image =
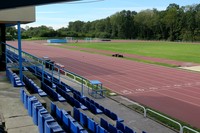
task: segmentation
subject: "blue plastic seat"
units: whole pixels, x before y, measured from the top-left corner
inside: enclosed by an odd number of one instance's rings
[[[104,114],[109,117],[110,117],[111,113],[111,111],[107,109],[104,109]]]
[[[80,121],[80,111],[76,108],[74,106],[73,111],[73,116],[76,121]]]
[[[63,116],[62,110],[57,107],[56,108],[56,119],[58,123],[62,125],[62,114]]]
[[[28,109],[28,96],[24,91],[24,95],[22,96],[24,96],[23,100],[25,101],[23,102],[24,104],[25,109]]]
[[[56,115],[56,106],[52,101],[50,107],[51,112],[50,112],[53,117],[57,116]]]
[[[97,126],[96,133],[107,133],[107,131],[102,127],[98,125]]]
[[[107,121],[102,118],[100,120],[100,126],[104,128],[106,130],[108,130],[109,126]]]
[[[96,125],[97,125],[93,120],[88,117],[88,128],[90,132],[95,133],[96,131]]]
[[[35,125],[38,125],[38,114],[39,110],[44,108],[40,102],[35,102],[37,103],[33,103],[32,106],[32,115],[33,121]]]
[[[110,113],[110,118],[117,121],[121,122],[125,121],[124,120],[120,118],[113,112]]]
[[[88,125],[88,119],[86,115],[80,112],[80,123],[83,127],[87,127]]]
[[[78,133],[79,131],[78,126],[76,126],[74,122],[70,120],[70,131],[73,133]]]
[[[38,114],[38,124],[39,132],[42,133],[46,133],[45,130],[45,121],[54,121],[53,117],[47,112],[46,111],[42,112],[39,111]]]
[[[34,96],[29,96],[28,99],[28,112],[29,116],[32,116],[32,104],[38,102],[37,98]]]
[[[66,132],[70,132],[70,121],[68,115],[69,114],[65,114],[63,113],[62,121],[63,123],[63,128]]]
[[[116,127],[117,129],[123,131],[121,132],[125,132],[125,128],[124,124],[118,121],[116,123]]]
[[[87,110],[88,108],[79,102],[78,100],[74,99],[73,103],[74,102],[75,107],[80,108],[83,110]]]
[[[64,132],[62,128],[61,129],[60,125],[57,125],[59,124],[55,121],[45,121],[45,132],[48,133],[59,133]]]
[[[112,133],[117,133],[118,132],[117,127],[116,129],[113,125],[109,124],[108,129],[109,132]]]
[[[97,108],[96,107],[95,105],[91,104],[90,105],[90,109],[92,113],[97,114],[102,114],[103,112]]]
[[[24,104],[24,89],[22,88],[20,88],[20,99],[23,104]]]
[[[98,108],[102,111],[103,111],[104,114],[105,112],[105,108],[102,106],[100,104]]]
[[[126,126],[125,127],[125,133],[135,133],[133,132],[135,131],[130,128]]]

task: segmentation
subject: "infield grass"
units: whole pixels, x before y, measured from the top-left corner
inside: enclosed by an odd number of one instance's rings
[[[123,54],[123,53],[140,55],[145,56],[161,58],[174,60],[187,62],[191,62],[200,63],[200,43],[191,43],[171,42],[150,42],[146,41],[148,42],[138,42],[118,43],[111,42],[95,43],[91,43],[93,42],[87,43],[73,43],[65,44],[68,46],[75,46],[85,48],[89,48],[101,50],[113,51],[114,52]],[[63,45],[58,46],[61,47],[65,47],[65,45]]]

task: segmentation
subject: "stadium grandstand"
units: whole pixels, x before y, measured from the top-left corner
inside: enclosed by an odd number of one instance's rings
[[[0,25],[1,35],[0,39],[1,43],[0,48],[0,96],[0,133],[8,132],[9,133],[29,133],[65,133],[63,132],[72,133],[150,133],[172,133],[176,132],[150,119],[144,117],[140,114],[134,112],[120,103],[105,96],[106,90],[103,89],[101,82],[94,80],[89,80],[65,69],[60,64],[54,65],[54,62],[46,58],[39,58],[21,50],[21,33],[20,29],[21,24],[35,22],[35,6],[45,4],[59,2],[68,2],[74,0],[44,0],[36,1],[28,0],[24,1],[18,0],[13,1],[8,0],[0,2]],[[14,47],[6,43],[6,27],[16,25],[17,25],[18,31],[18,48]],[[179,132],[183,133],[183,128],[181,124]],[[72,80],[77,78],[79,82]],[[132,101],[125,100],[127,103]],[[11,81],[8,84],[7,80]],[[197,131],[190,129],[195,132]]]

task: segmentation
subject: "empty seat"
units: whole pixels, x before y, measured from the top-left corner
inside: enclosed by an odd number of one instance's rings
[[[51,114],[53,117],[56,117],[56,106],[52,101],[50,106]]]
[[[28,99],[28,113],[31,117],[32,115],[32,104],[38,102],[37,98],[34,96],[29,96]]]
[[[107,109],[104,109],[104,114],[108,116],[109,117],[110,117],[111,111]]]
[[[126,126],[125,127],[125,133],[134,133],[134,131],[130,128]]]
[[[56,108],[56,119],[58,123],[62,125],[62,118],[63,112],[62,114],[61,108],[60,110],[57,106]]]
[[[46,133],[45,130],[44,126],[45,128],[45,121],[54,121],[53,117],[47,112],[45,110],[44,112],[40,111],[38,113],[38,124],[39,132],[42,133]]]
[[[116,129],[113,125],[109,124],[108,131],[111,133],[118,133],[117,128]]]
[[[102,118],[100,120],[100,126],[102,127],[106,130],[108,130],[108,126],[109,126],[107,121]]]
[[[83,127],[87,127],[88,125],[88,119],[86,115],[80,112],[80,123]]]
[[[63,129],[59,126],[61,125],[57,125],[59,124],[55,121],[45,121],[45,133],[64,133]]]
[[[70,123],[69,119],[68,114],[64,114],[63,112],[62,123],[63,121],[63,128],[66,132],[70,132]]]
[[[117,129],[123,131],[121,132],[125,132],[125,128],[124,124],[118,121],[117,120],[116,127]]]
[[[108,133],[104,128],[98,125],[97,126],[96,133]]]
[[[97,125],[93,120],[88,117],[88,128],[90,132],[95,133],[96,129],[96,125]]]
[[[76,121],[80,121],[80,111],[76,108],[74,106],[73,111],[73,116]]]
[[[71,133],[78,133],[79,131],[77,124],[76,126],[75,123],[70,120],[70,129]]]
[[[113,112],[110,113],[110,118],[117,121],[121,122],[125,121],[124,120],[120,118]]]
[[[87,110],[88,108],[79,102],[78,100],[74,99],[73,103],[74,102],[75,107],[80,108],[83,110]]]
[[[104,113],[95,106],[96,105],[91,104],[90,105],[90,109],[92,113],[97,114],[101,114]]]

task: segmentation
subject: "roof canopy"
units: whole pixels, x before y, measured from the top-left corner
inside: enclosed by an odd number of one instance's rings
[[[30,23],[35,21],[35,7],[33,6],[29,7],[16,8],[10,9],[0,10],[0,23],[2,24],[6,24],[7,26],[12,25],[18,24],[17,23],[19,20],[21,24],[23,24]]]
[[[4,9],[13,8],[20,7],[29,6],[44,5],[42,4],[54,3],[63,2],[78,1],[76,0],[1,0],[0,3],[0,10]]]

